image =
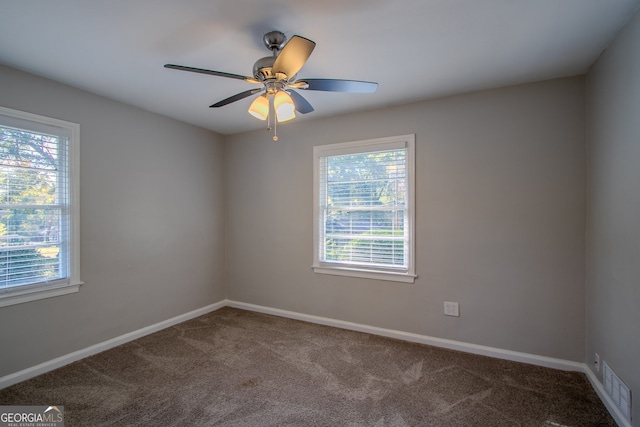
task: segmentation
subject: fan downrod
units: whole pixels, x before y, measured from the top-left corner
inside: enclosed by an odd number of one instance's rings
[[[272,31],[267,33],[263,37],[263,41],[265,46],[272,51],[272,55],[258,59],[254,64],[253,69],[253,75],[255,79],[261,82],[277,79],[272,70],[273,65],[278,54],[282,49],[286,43],[287,39],[285,34],[280,31]]]

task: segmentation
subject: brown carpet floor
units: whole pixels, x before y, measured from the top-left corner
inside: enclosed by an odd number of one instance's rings
[[[616,426],[584,375],[474,355],[230,308],[219,310],[128,343],[0,391],[0,404],[65,405],[65,426],[602,426]]]

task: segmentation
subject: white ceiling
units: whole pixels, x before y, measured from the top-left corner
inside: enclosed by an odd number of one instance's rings
[[[315,41],[317,46],[298,78],[335,78],[377,81],[380,89],[374,94],[353,94],[300,91],[317,110],[295,120],[306,120],[348,111],[368,109],[446,95],[584,73],[640,5],[637,0],[237,0],[0,0],[0,63],[225,134],[257,129],[265,125],[245,113],[252,97],[214,110],[208,105],[255,86],[241,81],[162,68],[166,62],[251,76],[254,61],[271,53],[262,45],[262,34],[277,29],[290,36],[297,34]]]

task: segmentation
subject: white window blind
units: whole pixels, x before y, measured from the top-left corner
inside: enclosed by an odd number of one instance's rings
[[[316,147],[316,226],[316,253],[313,270],[324,272],[350,271],[352,276],[354,272],[386,273],[413,277],[412,195],[413,187],[413,135],[408,136]]]
[[[0,297],[11,297],[21,295],[18,302],[34,299],[34,295],[27,297],[23,295],[79,283],[78,279],[71,280],[73,271],[78,272],[77,257],[77,228],[71,221],[77,219],[77,215],[72,215],[71,196],[70,154],[72,138],[77,136],[77,128],[57,125],[55,120],[38,121],[36,116],[3,108],[0,112]]]

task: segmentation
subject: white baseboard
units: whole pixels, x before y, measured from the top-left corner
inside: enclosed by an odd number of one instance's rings
[[[626,427],[632,427],[614,403],[595,374],[583,363],[491,347],[445,339],[401,331],[382,328],[296,312],[230,300],[223,300],[218,302],[117,337],[57,358],[0,378],[0,389],[4,388],[71,363],[174,325],[217,310],[226,306],[334,327],[377,335],[480,355],[568,371],[583,372],[587,377],[605,406],[619,426]]]
[[[333,319],[251,304],[228,300],[227,306],[268,314],[330,326],[408,341],[480,355],[492,357],[562,370],[583,372],[585,367],[583,363],[502,349],[423,335],[401,331],[382,328]]]
[[[0,377],[0,389],[7,387],[61,367],[76,361],[101,352],[180,323],[219,309],[227,305],[227,300],[221,301],[192,311],[131,332],[71,353],[20,371],[15,373]]]

